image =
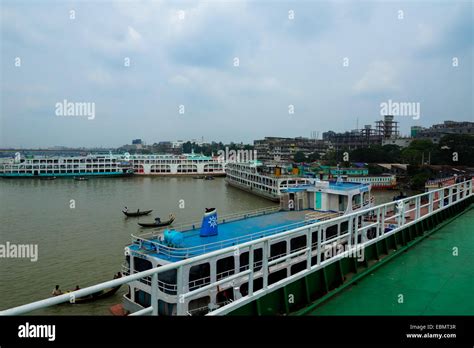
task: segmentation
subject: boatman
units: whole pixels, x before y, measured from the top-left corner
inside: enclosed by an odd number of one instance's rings
[[[59,285],[56,285],[55,288],[52,293],[52,296],[58,296],[62,294],[62,292],[59,288]]]
[[[128,212],[128,208],[126,205],[124,208],[124,212]]]

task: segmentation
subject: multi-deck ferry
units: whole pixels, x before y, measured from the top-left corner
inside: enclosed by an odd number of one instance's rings
[[[228,163],[226,167],[226,182],[230,185],[274,201],[279,202],[282,192],[282,190],[311,183],[310,178],[305,178],[295,175],[288,171],[287,167],[279,165],[273,165],[269,164],[263,165],[263,163],[258,161],[243,162]]]
[[[20,153],[16,153],[14,158],[5,158],[0,160],[0,177],[19,178],[50,177],[71,177],[94,176],[119,176],[132,175],[133,171],[130,162],[111,154],[103,154],[76,156],[35,156],[23,157]]]
[[[287,187],[280,187],[280,206],[218,218],[217,209],[207,209],[202,220],[188,225],[137,236],[132,235],[132,244],[126,246],[123,273],[128,275],[182,261],[189,258],[201,257],[203,261],[196,265],[184,265],[179,273],[174,269],[170,271],[164,271],[155,277],[147,277],[130,283],[129,291],[124,297],[123,307],[126,312],[133,313],[150,306],[152,301],[158,301],[159,315],[175,315],[183,310],[190,315],[199,315],[207,313],[246,295],[249,291],[248,279],[244,277],[236,278],[231,276],[249,268],[249,264],[253,262],[255,274],[252,288],[255,292],[262,287],[267,276],[269,284],[275,283],[291,274],[297,273],[306,267],[307,257],[303,255],[290,258],[267,267],[266,263],[297,251],[312,248],[312,264],[317,263],[317,237],[314,231],[312,241],[307,242],[307,232],[304,228],[318,221],[326,220],[346,214],[367,209],[373,205],[373,199],[370,195],[371,185],[342,182],[333,183],[320,181],[316,179],[310,179],[299,185],[293,184]],[[290,230],[296,231],[290,235],[286,235],[271,243],[267,249],[263,249],[263,241],[244,252],[230,252],[216,256],[212,253],[233,246],[241,246],[245,243],[281,233]],[[325,230],[325,238],[339,235],[349,228],[348,224],[337,223]],[[179,299],[177,294],[198,289],[196,295]],[[269,255],[263,255],[263,250],[269,250]],[[152,293],[158,293],[157,299],[152,297]],[[218,282],[218,286],[209,285]],[[364,235],[362,239],[371,237]],[[301,233],[296,232],[301,227]]]
[[[121,157],[125,160],[130,162],[137,175],[160,175],[164,176],[171,175],[196,175],[219,176],[225,175],[225,163],[215,156],[205,156],[192,153],[179,155],[165,154],[136,154],[132,155],[126,153]]]
[[[349,182],[370,183],[373,189],[393,189],[397,187],[397,183],[396,176],[392,174],[383,174],[381,175],[377,175],[355,176],[343,176],[343,180]]]

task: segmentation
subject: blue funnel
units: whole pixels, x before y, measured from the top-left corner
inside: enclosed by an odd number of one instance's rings
[[[218,229],[217,212],[215,208],[206,208],[206,211],[203,218],[200,232],[200,236],[202,237],[213,236],[218,234]]]

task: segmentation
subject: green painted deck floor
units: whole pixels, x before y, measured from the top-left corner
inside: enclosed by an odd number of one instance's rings
[[[474,209],[472,208],[417,244],[380,267],[359,281],[315,308],[309,315],[474,315]],[[453,256],[454,247],[458,247],[458,256]],[[398,303],[399,294],[403,295],[403,303]]]

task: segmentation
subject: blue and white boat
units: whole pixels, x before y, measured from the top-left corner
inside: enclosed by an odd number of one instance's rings
[[[127,275],[175,263],[183,263],[179,273],[176,269],[159,273],[155,278],[147,277],[130,283],[129,291],[124,297],[123,308],[130,313],[136,312],[150,306],[153,293],[158,293],[157,298],[160,315],[175,315],[182,311],[190,315],[200,315],[205,314],[247,294],[249,285],[247,277],[231,277],[248,268],[253,259],[255,273],[253,291],[263,287],[263,276],[271,283],[279,281],[288,275],[296,273],[306,266],[306,256],[288,258],[284,261],[267,267],[261,266],[285,255],[308,248],[306,226],[342,215],[371,207],[373,203],[370,184],[339,182],[333,183],[310,179],[303,184],[280,189],[280,205],[254,211],[235,214],[228,216],[218,216],[218,209],[207,208],[201,221],[137,236],[132,234],[132,243],[125,247],[125,261],[122,272]],[[347,224],[339,224],[325,230],[326,238],[338,235],[343,230],[348,228]],[[265,249],[259,239],[280,234],[284,235]],[[249,250],[236,247],[251,241],[255,241],[252,247],[252,256]],[[190,295],[185,298],[179,298],[178,293],[191,292],[197,288],[196,295]],[[216,256],[216,251],[235,246],[236,251],[220,253]],[[311,242],[316,263],[316,242]],[[270,255],[263,255],[263,250],[268,250]],[[297,231],[288,235],[284,231]],[[209,286],[217,281],[219,286]],[[152,286],[158,290],[152,293]],[[195,259],[203,259],[196,264]]]

